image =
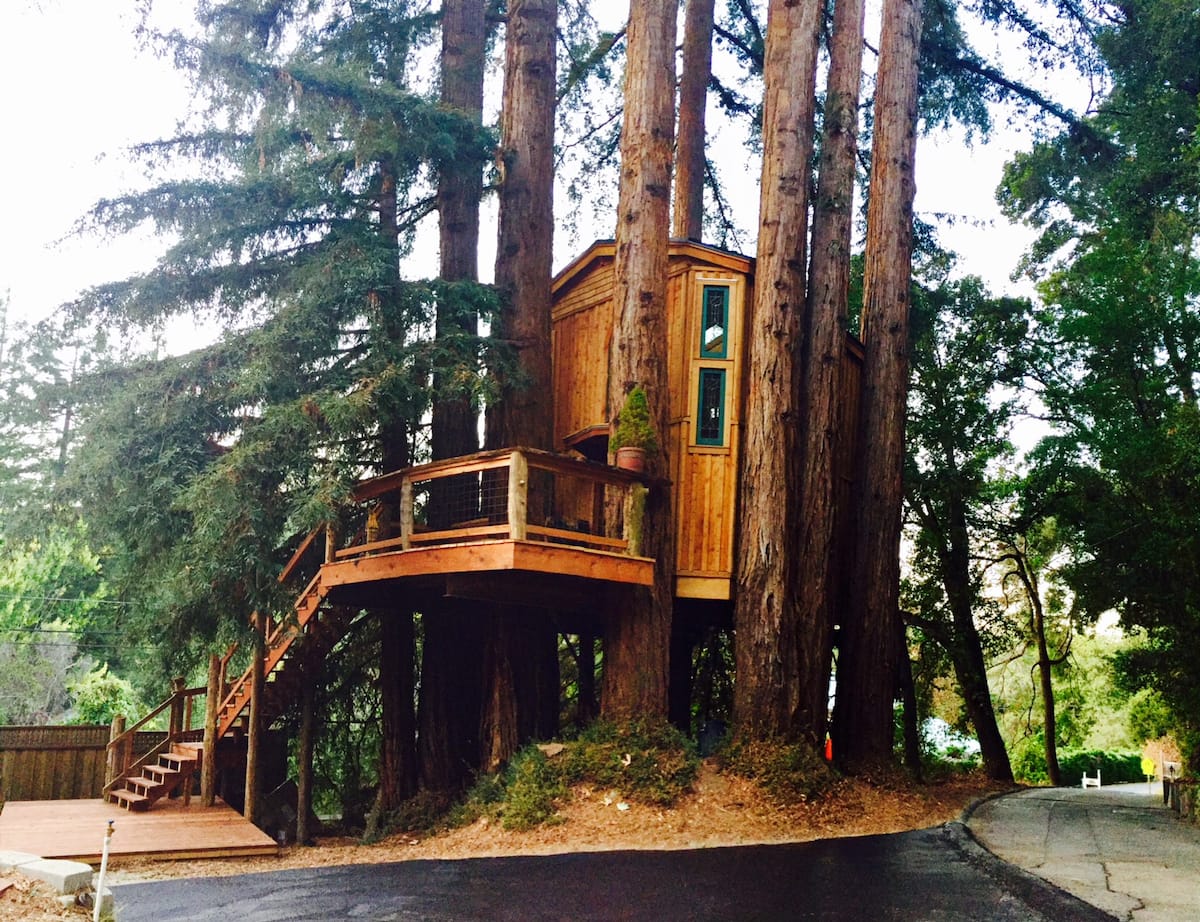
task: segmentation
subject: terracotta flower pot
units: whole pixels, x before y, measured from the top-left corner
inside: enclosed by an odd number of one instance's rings
[[[615,453],[615,467],[637,473],[644,473],[646,464],[646,451],[640,447],[625,446],[617,449]]]

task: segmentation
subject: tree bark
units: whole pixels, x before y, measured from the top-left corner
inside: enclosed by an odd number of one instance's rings
[[[307,845],[313,832],[309,829],[309,819],[312,814],[314,736],[316,697],[315,683],[321,671],[310,661],[306,665],[301,693],[300,716],[296,758],[297,764],[297,800],[296,843],[301,846]]]
[[[947,509],[947,530],[939,548],[943,573],[943,583],[952,620],[953,632],[943,643],[950,655],[964,703],[981,748],[981,755],[986,773],[994,780],[1011,782],[1013,778],[1010,761],[996,719],[987,677],[987,666],[981,639],[974,620],[970,571],[970,545],[965,506],[961,499],[951,499]]]
[[[434,792],[448,792],[460,787],[477,761],[477,739],[480,712],[479,677],[482,666],[482,642],[477,625],[452,602],[427,612],[421,667],[421,697],[418,710],[418,759],[422,786]],[[482,170],[471,158],[451,157],[441,167],[438,184],[440,275],[446,281],[477,281],[478,272],[479,203],[482,192]],[[441,76],[441,104],[477,122],[481,122],[486,28],[484,0],[448,0],[443,5]],[[478,419],[470,400],[443,396],[446,381],[437,374],[431,422],[431,447],[434,460],[472,453],[478,449]],[[478,321],[444,302],[438,305],[435,336],[441,337],[460,330],[474,336]]]
[[[482,194],[482,171],[478,163],[470,156],[449,157],[440,167],[437,195],[439,217],[440,277],[447,281],[477,281],[478,272],[479,205]],[[442,13],[441,104],[478,123],[482,120],[483,88],[486,30],[484,0],[445,0]],[[470,400],[461,397],[445,398],[434,396],[431,439],[434,459],[451,457],[478,451],[477,416]],[[478,318],[442,302],[437,308],[436,335],[442,337],[460,331],[473,335],[477,332]],[[435,375],[434,395],[442,394],[447,387],[443,376]]]
[[[380,683],[383,733],[381,743],[380,786],[376,807],[383,813],[393,810],[416,792],[417,771],[416,758],[416,723],[413,705],[415,681],[413,616],[411,611],[399,608],[380,613]]]
[[[706,159],[706,129],[705,124],[707,92],[711,71],[715,0],[687,0],[685,12],[682,67],[679,95],[678,134],[676,149],[675,194],[672,236],[700,241],[703,235],[703,196]]]
[[[256,612],[254,618],[255,644],[252,656],[250,696],[247,722],[247,753],[245,773],[244,804],[243,814],[247,821],[255,824],[258,819],[258,809],[261,790],[261,781],[259,769],[259,752],[262,740],[262,698],[264,681],[266,617]]]
[[[799,692],[804,732],[822,741],[825,737],[832,652],[832,634],[839,598],[838,545],[841,518],[848,511],[839,507],[839,478],[847,472],[837,469],[837,438],[843,394],[840,386],[846,334],[855,171],[865,0],[836,0],[817,190],[813,211],[812,247],[804,331],[800,419],[802,436],[798,518],[799,538],[796,548],[797,585],[803,589],[797,597]]]
[[[814,677],[801,677],[796,600],[799,594],[793,556],[797,532],[795,495],[799,480],[799,366],[801,323],[805,300],[805,261],[818,32],[823,5],[813,1],[772,0],[769,6],[764,68],[763,164],[755,287],[747,324],[747,353],[742,461],[738,508],[738,547],[734,607],[736,674],[734,705],[735,732],[742,737],[795,736],[824,722],[824,703],[817,715],[800,698],[800,686],[815,683]]]
[[[898,610],[900,533],[903,494],[902,475],[909,360],[908,321],[910,294],[918,52],[921,28],[921,0],[885,0],[875,106],[875,128],[864,275],[862,406],[854,568],[849,609],[843,621],[843,643],[840,651],[834,726],[835,752],[845,768],[853,770],[892,761],[894,632],[892,620]]]
[[[665,719],[668,705],[668,668],[673,599],[674,533],[669,479],[669,399],[667,366],[663,346],[667,340],[666,303],[675,86],[674,58],[677,4],[674,0],[648,0],[632,4],[627,36],[627,57],[615,263],[615,321],[609,360],[608,398],[610,418],[615,416],[633,386],[644,387],[661,444],[660,451],[647,459],[652,482],[646,505],[642,552],[656,560],[652,589],[635,589],[633,602],[607,612],[601,704],[603,716],[620,721],[641,717]]]
[[[551,293],[553,238],[553,153],[555,104],[557,4],[552,0],[513,0],[508,11],[505,44],[505,78],[501,125],[499,220],[495,281],[502,302],[493,335],[512,347],[517,368],[515,377],[497,369],[501,399],[487,410],[486,439],[489,448],[521,446],[554,449],[551,365]],[[480,738],[482,765],[492,771],[509,759],[519,744],[535,737],[549,738],[558,730],[557,629],[545,613],[532,613],[503,605],[489,624],[484,676],[484,712]]]

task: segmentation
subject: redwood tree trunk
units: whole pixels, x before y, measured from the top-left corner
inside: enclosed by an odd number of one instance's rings
[[[904,437],[909,362],[908,321],[910,294],[918,52],[921,27],[921,0],[885,0],[877,81],[862,320],[864,354],[854,572],[840,651],[834,727],[834,753],[845,767],[854,770],[892,762],[895,637],[893,623],[898,607]]]
[[[399,609],[381,614],[380,683],[381,691],[382,725],[380,786],[376,803],[380,812],[391,811],[416,792],[417,770],[415,743],[416,722],[413,703],[414,681],[414,647],[413,616],[410,611]]]
[[[653,481],[646,503],[642,552],[656,559],[653,588],[635,590],[632,603],[609,610],[606,626],[601,708],[603,716],[620,721],[640,717],[666,718],[668,701],[668,668],[673,599],[674,533],[669,479],[669,393],[665,348],[667,338],[666,303],[675,86],[674,58],[677,4],[674,0],[644,0],[630,6],[615,263],[615,321],[609,360],[608,398],[610,417],[615,417],[630,390],[638,384],[645,389],[662,450],[646,460]]]
[[[554,448],[550,331],[553,228],[553,153],[555,102],[557,4],[552,0],[514,0],[509,4],[505,42],[505,74],[499,158],[502,166],[495,282],[502,300],[494,335],[512,347],[520,380],[513,382],[498,369],[501,399],[487,411],[486,438],[488,447]],[[546,612],[527,612],[503,606],[491,621],[484,675],[484,711],[480,742],[483,766],[492,771],[508,759],[522,742],[534,737],[550,737],[558,729],[557,632]]]
[[[763,163],[755,288],[747,325],[747,352],[742,461],[738,500],[738,546],[734,608],[736,673],[733,717],[738,736],[794,736],[824,720],[824,704],[820,716],[809,712],[811,705],[801,701],[799,688],[817,680],[801,673],[796,601],[799,593],[793,556],[797,530],[795,495],[799,478],[799,348],[805,297],[805,259],[818,33],[822,4],[811,1],[772,0],[769,6],[764,68]]]
[[[796,549],[797,585],[803,589],[798,598],[800,700],[806,734],[823,741],[826,730],[833,630],[838,599],[837,538],[841,534],[840,519],[847,511],[838,507],[839,479],[847,473],[837,467],[837,437],[842,395],[840,384],[845,345],[860,86],[865,0],[836,0],[824,116],[819,175],[813,214],[812,247],[804,339],[800,416],[802,436],[799,494],[799,539]]]
[[[451,791],[465,781],[470,767],[476,764],[480,706],[478,690],[482,651],[476,623],[452,602],[426,612],[421,678],[419,751],[422,785],[433,791]],[[484,0],[446,0],[442,8],[441,104],[480,122],[482,116],[483,82],[486,29]],[[439,214],[441,278],[448,281],[473,281],[477,280],[479,203],[482,192],[482,170],[478,163],[468,156],[447,159],[440,171],[437,193]],[[434,381],[431,438],[433,459],[453,457],[478,451],[478,419],[469,399],[442,396],[446,381],[440,375]],[[438,306],[436,324],[438,337],[460,330],[475,335],[477,320],[445,301]]]
[[[682,66],[679,95],[678,133],[676,154],[674,217],[672,235],[678,238],[701,240],[703,233],[703,194],[706,159],[705,152],[705,119],[708,83],[711,75],[712,45],[715,0],[686,0]]]

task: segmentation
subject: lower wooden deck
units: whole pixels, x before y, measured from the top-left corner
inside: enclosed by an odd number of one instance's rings
[[[114,820],[114,832],[110,845],[110,858],[131,857],[167,860],[278,855],[277,843],[234,810],[220,802],[209,808],[200,807],[197,798],[185,809],[176,801],[160,800],[150,812],[132,813],[99,799],[86,800],[16,801],[6,803],[0,813],[0,851],[20,851],[46,858],[70,859],[96,864],[100,859],[108,820]]]

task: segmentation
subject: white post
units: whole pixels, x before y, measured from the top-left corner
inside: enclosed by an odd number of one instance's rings
[[[96,883],[94,896],[92,922],[99,922],[101,915],[101,911],[104,889],[104,882],[109,854],[110,844],[114,829],[114,820],[108,820],[102,851],[102,858]]]

